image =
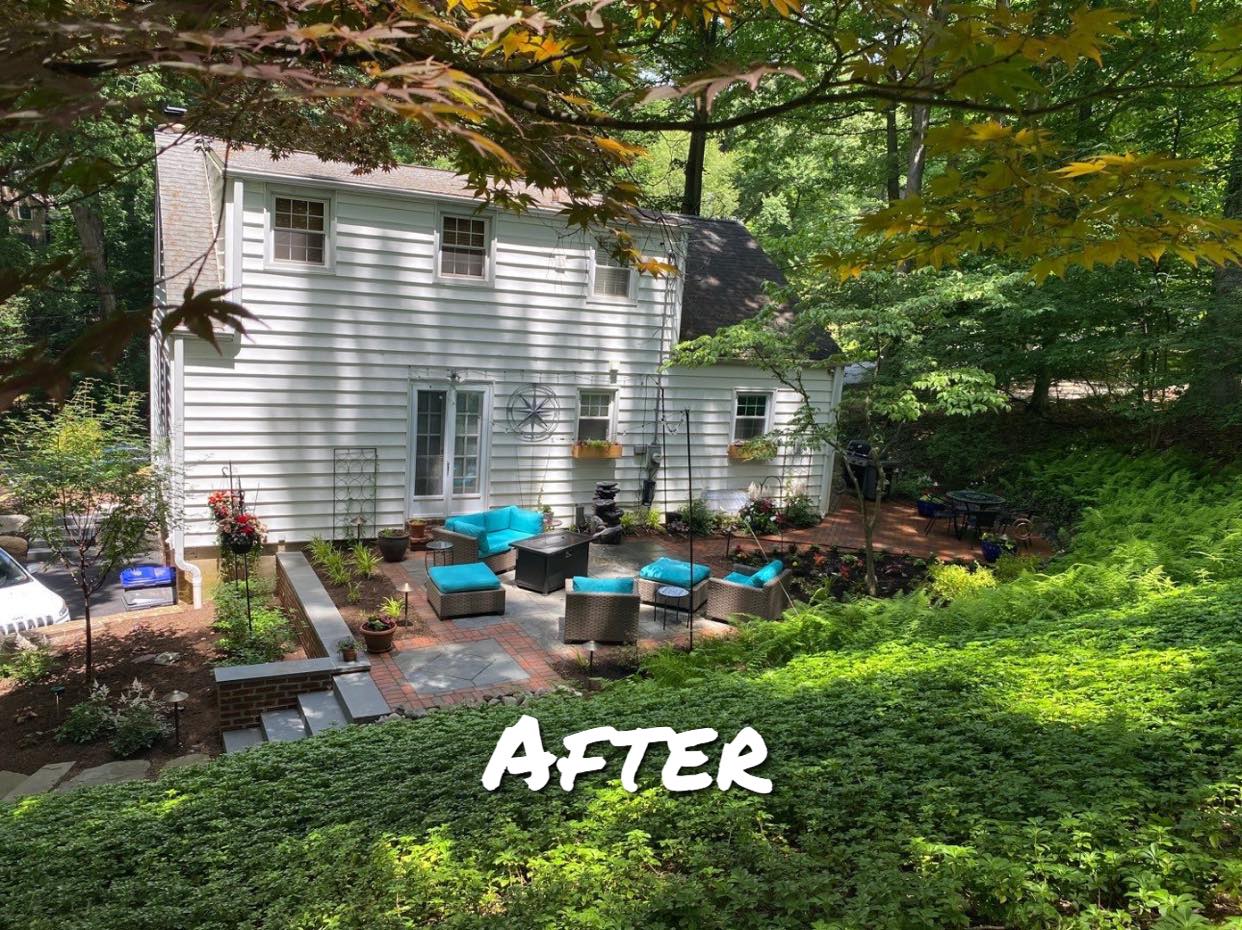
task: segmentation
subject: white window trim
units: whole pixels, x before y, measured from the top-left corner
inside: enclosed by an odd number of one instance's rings
[[[467,209],[453,209],[438,207],[435,212],[433,245],[434,253],[434,280],[438,283],[455,286],[478,287],[490,287],[494,285],[496,257],[496,218],[494,214],[477,212]],[[443,221],[445,217],[451,217],[484,221],[486,230],[485,263],[485,274],[481,277],[460,276],[443,274],[441,270],[441,242],[443,234]]]
[[[265,196],[264,217],[264,269],[274,271],[296,271],[313,274],[331,274],[335,272],[336,219],[337,215],[335,194],[331,192],[273,186],[268,186]],[[274,253],[275,201],[278,196],[324,203],[326,208],[325,227],[325,262],[321,265],[293,261],[275,260]]]
[[[627,297],[617,297],[606,295],[596,295],[595,290],[596,265],[602,252],[606,258],[612,259],[608,254],[602,250],[591,248],[589,252],[587,289],[586,294],[589,302],[594,303],[631,306],[637,304],[637,269],[629,268],[629,285]],[[606,261],[602,264],[609,265],[610,263]]]
[[[736,431],[738,417],[737,410],[738,399],[742,395],[763,395],[767,397],[764,428],[761,435],[765,435],[771,432],[773,428],[773,424],[775,400],[775,393],[772,389],[758,388],[736,388],[733,393],[730,420],[731,443],[739,442]]]
[[[584,393],[608,394],[612,397],[609,407],[609,417],[607,441],[617,443],[617,417],[618,393],[616,388],[587,386],[578,388],[576,396],[576,407],[573,428],[574,443],[582,441],[579,437],[579,430],[582,417],[582,397]]]

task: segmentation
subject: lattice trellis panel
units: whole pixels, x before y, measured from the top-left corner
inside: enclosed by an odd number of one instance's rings
[[[333,513],[334,539],[341,540],[369,539],[376,537],[377,479],[377,447],[335,447],[333,451],[334,465],[333,486],[334,490]]]

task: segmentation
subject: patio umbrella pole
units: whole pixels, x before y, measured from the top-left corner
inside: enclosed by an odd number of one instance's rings
[[[693,601],[694,537],[692,521],[689,519],[693,501],[693,479],[690,430],[690,409],[683,410],[685,424],[688,479],[687,527],[689,532],[689,560],[690,564],[689,591],[689,650],[693,651],[693,640],[694,606]]]

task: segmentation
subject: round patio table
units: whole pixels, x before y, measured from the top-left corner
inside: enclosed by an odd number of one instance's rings
[[[424,568],[449,564],[449,553],[454,545],[448,540],[438,539],[426,543],[424,553]]]
[[[667,618],[669,611],[673,612],[679,624],[683,613],[688,621],[692,614],[690,607],[691,592],[683,587],[672,585],[659,586],[656,592],[655,607],[661,614],[662,629],[666,628]]]
[[[967,489],[947,492],[944,497],[953,507],[953,528],[959,540],[964,532],[972,526],[977,534],[980,530],[979,519],[980,515],[993,515],[993,520],[987,525],[988,530],[994,524],[1006,502],[1003,497],[985,492]],[[964,517],[964,521],[959,524],[958,520],[959,516]]]

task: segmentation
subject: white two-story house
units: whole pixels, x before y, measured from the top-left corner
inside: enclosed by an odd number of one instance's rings
[[[597,481],[617,481],[623,508],[637,507],[645,494],[660,511],[685,505],[689,475],[682,410],[690,409],[689,446],[694,492],[797,482],[826,504],[832,463],[830,449],[783,447],[771,462],[741,462],[729,457],[730,443],[781,429],[802,401],[760,370],[736,363],[693,369],[665,367],[674,344],[752,316],[764,306],[764,282],[782,277],[742,224],[663,215],[637,230],[643,253],[673,262],[681,273],[657,279],[617,265],[588,235],[566,226],[551,196],[521,216],[486,207],[450,172],[408,166],[368,175],[300,153],[276,160],[260,149],[226,152],[217,142],[157,132],[157,309],[179,303],[186,287],[225,289],[256,316],[244,334],[220,332],[217,348],[185,331],[151,338],[152,433],[179,471],[181,526],[174,538],[178,556],[206,555],[216,540],[205,499],[231,479],[269,529],[269,543],[354,534],[361,516],[365,536],[414,516],[433,518],[512,503],[532,509],[546,504],[566,523],[591,499]],[[843,385],[842,371],[827,367],[806,374],[816,408],[831,416]]]

